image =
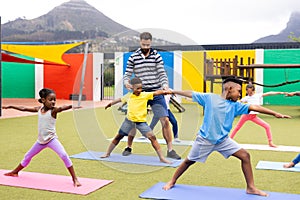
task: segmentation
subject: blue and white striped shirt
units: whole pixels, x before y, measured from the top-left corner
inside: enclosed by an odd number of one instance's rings
[[[143,90],[148,91],[153,91],[161,89],[168,86],[168,78],[166,72],[164,68],[164,63],[161,56],[160,55],[157,51],[157,50],[150,49],[150,53],[146,58],[142,53],[140,48],[139,48],[130,56],[127,62],[127,65],[125,73],[123,78],[124,82],[124,85],[130,83],[130,79],[133,73],[134,73],[136,77],[140,78],[142,81],[143,86]]]

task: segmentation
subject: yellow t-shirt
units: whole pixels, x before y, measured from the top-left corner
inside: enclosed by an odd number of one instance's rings
[[[147,110],[147,104],[148,100],[152,100],[153,98],[153,92],[141,92],[139,96],[137,96],[134,94],[133,93],[129,93],[121,98],[121,100],[124,104],[126,101],[128,106],[127,109],[127,117],[130,121],[137,122],[146,122]]]

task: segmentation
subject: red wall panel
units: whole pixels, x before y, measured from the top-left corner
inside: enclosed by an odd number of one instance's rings
[[[53,89],[56,93],[58,99],[69,99],[70,94],[79,94],[82,69],[84,54],[64,54],[63,59],[65,62],[70,64],[70,66],[62,66],[48,65],[44,65],[44,87]],[[93,59],[92,54],[88,54],[87,64],[86,69],[85,75],[85,79],[83,91],[83,95],[85,95],[87,100],[92,100],[93,93],[93,79],[92,81],[93,73],[93,65],[92,67]]]

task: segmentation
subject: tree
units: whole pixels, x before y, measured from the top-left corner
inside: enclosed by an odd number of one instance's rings
[[[295,36],[294,32],[291,32],[289,36],[287,37],[293,41],[298,42],[300,42],[300,36],[298,37]]]

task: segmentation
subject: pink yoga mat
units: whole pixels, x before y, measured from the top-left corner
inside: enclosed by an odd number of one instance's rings
[[[0,170],[0,185],[3,185],[19,187],[35,189],[51,191],[86,195],[92,192],[113,182],[113,180],[105,180],[77,177],[82,186],[78,187],[73,187],[73,182],[71,176],[67,176],[47,174],[38,173],[21,171],[18,177],[5,176],[4,174],[10,171],[7,170]]]

